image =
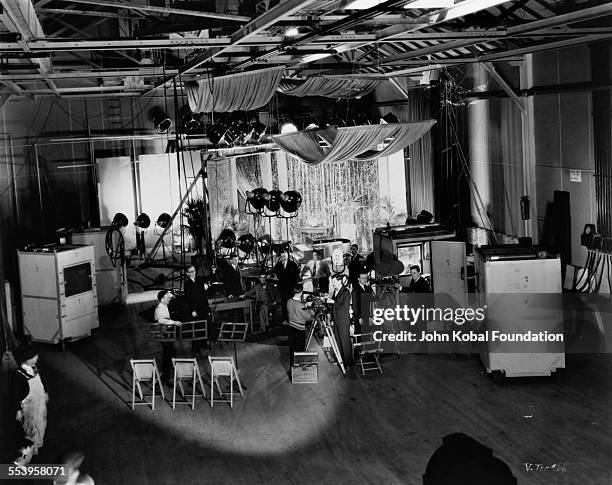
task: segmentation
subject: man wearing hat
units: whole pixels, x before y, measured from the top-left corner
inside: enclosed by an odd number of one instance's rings
[[[33,456],[38,453],[38,449],[42,447],[47,424],[47,409],[48,395],[46,386],[38,370],[38,352],[30,347],[21,352],[20,359],[21,365],[14,373],[12,381],[12,400],[15,419],[17,423],[20,437],[17,456],[13,462],[21,467],[30,462]]]

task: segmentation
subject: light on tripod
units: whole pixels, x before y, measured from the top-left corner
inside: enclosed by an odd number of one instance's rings
[[[247,198],[247,202],[251,207],[257,211],[261,211],[265,206],[267,201],[266,196],[268,195],[268,191],[263,188],[257,188],[252,191],[246,191]]]
[[[259,249],[262,254],[269,254],[271,249],[271,236],[267,234],[265,234],[258,239],[258,245]]]
[[[218,240],[217,238],[217,243],[222,247],[228,249],[234,249],[236,242],[236,237],[234,232],[230,229],[224,229],[220,234]]]
[[[144,213],[141,213],[136,219],[134,222],[134,226],[135,226],[143,230],[147,229],[150,225],[151,221],[148,215]]]
[[[280,202],[282,194],[283,193],[279,190],[274,189],[269,191],[265,197],[265,205],[267,209],[271,212],[277,212],[280,208]]]
[[[279,241],[272,244],[272,249],[277,256],[279,256],[284,252],[290,252],[291,250],[291,242],[289,241]]]
[[[239,250],[248,255],[252,252],[255,246],[256,240],[253,235],[247,233],[242,235],[238,239],[238,243],[237,241],[236,246]]]
[[[172,217],[167,213],[164,213],[160,214],[156,222],[156,225],[163,229],[165,229],[170,223],[172,219]]]
[[[292,213],[297,212],[302,202],[302,198],[300,194],[296,191],[287,191],[280,196],[280,205],[284,211],[288,213]]]
[[[112,221],[111,225],[117,227],[117,228],[126,227],[129,223],[128,218],[122,213],[116,213]]]

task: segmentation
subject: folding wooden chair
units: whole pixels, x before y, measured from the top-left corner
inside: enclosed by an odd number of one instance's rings
[[[231,407],[233,407],[233,402],[234,390],[233,383],[236,381],[240,395],[244,397],[243,389],[239,377],[238,372],[234,363],[233,357],[214,357],[210,356],[208,357],[211,369],[211,395],[210,397],[211,407],[214,407],[214,402],[229,402]],[[219,381],[220,377],[228,377],[230,380],[230,400],[225,399],[219,400],[220,399],[214,400],[214,391],[213,382],[217,389],[218,393],[222,398],[226,394],[221,389]]]
[[[133,371],[132,388],[132,410],[134,410],[135,405],[138,404],[152,405],[152,410],[155,410],[156,386],[158,386],[162,397],[165,401],[165,396],[156,362],[154,359],[130,359],[130,363]],[[151,382],[152,390],[152,399],[151,403],[146,401],[141,386],[141,382]],[[137,388],[141,401],[144,402],[135,403],[135,392]]]
[[[363,334],[355,334],[351,336],[353,351],[357,350],[358,358],[357,363],[360,367],[363,376],[368,371],[377,370],[382,374],[382,368],[380,364],[380,355],[382,352],[382,346],[380,341],[373,340],[373,333],[365,333]]]
[[[181,394],[185,400],[189,397],[191,397],[191,403],[187,401],[183,402],[178,402],[178,404],[191,404],[192,411],[195,407],[195,396],[201,396],[206,399],[204,386],[196,358],[172,358],[173,368],[174,368],[172,408],[175,409],[176,401],[176,394],[177,382],[180,389]],[[182,383],[191,381],[192,389],[192,394],[186,394]],[[199,384],[202,392],[201,394],[197,394],[197,385]]]

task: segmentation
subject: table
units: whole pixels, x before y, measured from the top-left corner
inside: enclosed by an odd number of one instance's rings
[[[243,310],[245,318],[245,322],[249,323],[251,333],[253,333],[253,323],[251,301],[250,299],[230,298],[224,298],[222,299],[210,300],[209,304],[214,321],[216,319],[215,314],[221,311],[233,310],[242,308]]]

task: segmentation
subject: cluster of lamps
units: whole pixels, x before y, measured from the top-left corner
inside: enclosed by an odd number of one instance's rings
[[[227,255],[237,249],[244,253],[246,259],[257,249],[265,261],[274,252],[277,256],[284,252],[289,252],[291,249],[291,243],[288,241],[273,242],[270,234],[265,234],[258,238],[249,233],[241,235],[237,239],[234,231],[230,229],[224,229],[220,234],[217,240],[216,244],[218,252],[223,255]]]
[[[269,191],[264,188],[257,188],[252,191],[246,191],[246,211],[248,214],[261,215],[268,217],[292,218],[297,216],[297,212],[302,202],[302,197],[298,191],[290,190],[285,192],[275,189]]]

